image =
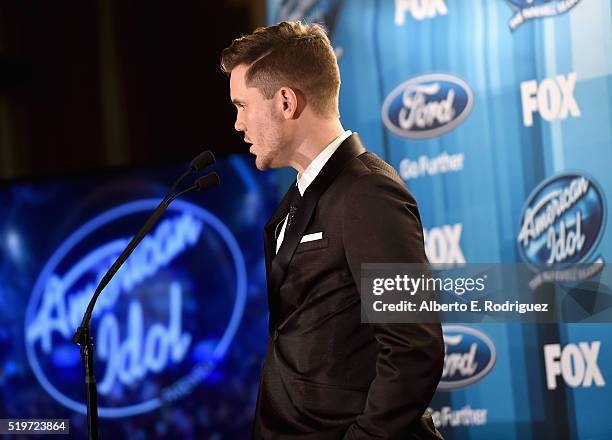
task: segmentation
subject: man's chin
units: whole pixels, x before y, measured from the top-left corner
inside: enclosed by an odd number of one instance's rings
[[[255,165],[258,170],[263,171],[270,169],[270,161],[260,157],[256,157]]]

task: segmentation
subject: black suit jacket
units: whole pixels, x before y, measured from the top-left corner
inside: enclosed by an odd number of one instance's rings
[[[265,227],[264,235],[270,316],[269,321],[270,335],[260,381],[253,433],[255,439],[379,439],[440,438],[428,414],[423,416],[441,377],[444,349],[440,324],[362,324],[360,309],[360,269],[362,263],[408,262],[415,263],[426,262],[421,223],[416,203],[395,170],[375,155],[365,151],[357,135],[353,135],[343,142],[305,192],[277,255],[275,229],[288,213],[291,188]],[[323,239],[300,243],[303,234],[322,232]]]

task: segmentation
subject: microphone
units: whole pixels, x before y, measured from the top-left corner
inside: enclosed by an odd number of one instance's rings
[[[220,179],[217,173],[214,172],[199,178],[195,180],[195,185],[198,191],[204,191],[220,184]]]
[[[215,163],[215,158],[213,154],[210,150],[208,150],[201,153],[192,160],[190,164],[190,168],[194,171],[198,171],[211,165]]]
[[[137,246],[158,221],[171,202],[182,195],[193,190],[205,191],[220,184],[218,173],[214,172],[196,179],[192,186],[177,192],[175,190],[179,183],[190,173],[204,168],[215,162],[214,156],[209,150],[197,156],[191,163],[189,169],[182,174],[173,185],[171,190],[156,208],[138,232],[130,241],[126,247],[101,279],[88,305],[81,322],[72,339],[73,343],[79,346],[85,373],[85,381],[87,388],[87,404],[88,438],[98,440],[98,416],[97,391],[93,366],[93,339],[91,335],[90,320],[98,297]]]
[[[194,158],[191,162],[189,167],[173,184],[168,194],[164,199],[164,200],[173,193],[174,193],[179,184],[191,173],[195,171],[199,171],[215,163],[215,158],[213,154],[210,150],[206,150]]]

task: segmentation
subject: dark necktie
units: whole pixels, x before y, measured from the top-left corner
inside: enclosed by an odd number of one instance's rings
[[[288,230],[298,208],[301,197],[298,187],[295,184],[291,198],[289,210],[287,218],[287,224],[285,230],[286,231]]]

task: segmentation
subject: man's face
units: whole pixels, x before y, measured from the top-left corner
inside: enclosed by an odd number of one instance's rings
[[[260,171],[287,165],[283,157],[285,143],[283,139],[283,118],[280,109],[275,106],[276,98],[267,100],[257,88],[246,86],[245,78],[248,66],[240,65],[231,70],[230,81],[230,96],[237,110],[235,129],[244,133],[244,140],[251,145],[249,151],[256,156],[256,166]]]

